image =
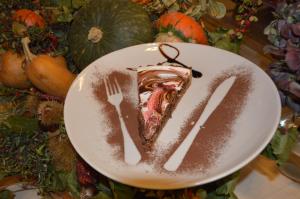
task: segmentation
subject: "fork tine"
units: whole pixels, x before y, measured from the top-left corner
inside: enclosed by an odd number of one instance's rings
[[[104,80],[105,87],[107,96],[111,95],[110,89],[107,81],[107,77],[105,77]]]
[[[117,92],[121,93],[121,89],[119,84],[118,83],[117,79],[115,77],[114,80]]]
[[[111,81],[111,78],[107,77],[108,86],[110,91],[110,94],[113,95],[115,94],[114,89],[114,87]]]
[[[114,81],[112,79],[111,84],[111,85],[113,89],[114,94],[117,94],[118,92],[117,88]]]
[[[115,82],[111,81],[111,77],[110,80],[108,80],[111,92],[112,96],[114,94],[116,94],[114,83]]]

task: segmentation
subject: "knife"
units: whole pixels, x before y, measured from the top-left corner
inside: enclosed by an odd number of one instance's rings
[[[176,171],[181,164],[184,158],[191,146],[198,133],[201,129],[209,117],[222,101],[232,86],[236,79],[236,76],[231,76],[222,82],[215,90],[211,96],[200,117],[190,132],[179,146],[174,152],[163,166],[166,170],[171,171]]]

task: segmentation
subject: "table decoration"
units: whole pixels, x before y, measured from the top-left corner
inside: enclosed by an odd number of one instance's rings
[[[70,50],[68,39],[68,32],[75,15],[89,0],[1,0],[0,5],[0,51],[1,73],[7,73],[1,77],[0,96],[0,198],[14,198],[14,193],[6,188],[10,185],[22,182],[24,190],[32,188],[26,185],[32,185],[38,189],[41,197],[48,198],[144,198],[176,198],[180,199],[191,198],[196,199],[235,198],[234,189],[239,177],[238,172],[215,182],[198,187],[169,191],[145,190],[124,185],[111,180],[97,173],[78,156],[69,141],[66,132],[63,119],[63,96],[54,94],[45,89],[38,90],[34,82],[30,83],[28,77],[22,73],[26,57],[22,43],[26,37],[30,38],[29,48],[33,54],[46,54],[53,57],[59,58],[59,63],[73,73],[78,73],[82,69],[75,63]],[[192,17],[204,28],[201,18],[207,15],[217,18],[222,18],[226,13],[226,8],[223,3],[213,0],[131,0],[137,4],[141,4],[153,22],[166,12],[176,11]],[[250,24],[258,20],[255,16],[262,2],[258,0],[236,0],[237,7],[236,18],[238,29],[229,29],[225,27],[217,27],[216,31],[206,33],[209,45],[232,51],[237,53]],[[266,153],[272,158],[280,162],[286,159],[290,146],[281,135],[286,135],[277,133],[274,139],[266,149]],[[292,134],[288,134],[294,137],[296,130],[292,128]],[[159,30],[154,28],[153,32],[158,34]],[[11,66],[16,66],[12,70]]]
[[[269,66],[268,72],[278,87],[281,98],[282,105],[287,106],[291,109],[290,113],[285,115],[282,119],[278,129],[273,139],[269,145],[265,150],[263,154],[272,159],[276,160],[279,166],[283,165],[288,159],[294,145],[296,144],[299,133],[298,129],[299,125],[296,121],[298,117],[300,109],[299,108],[299,86],[298,82],[299,78],[298,72],[299,66],[299,47],[300,35],[298,30],[300,22],[300,9],[299,7],[300,3],[296,1],[281,1],[277,2],[271,2],[271,5],[274,9],[274,20],[270,22],[263,32],[267,37],[270,43],[264,47],[265,53],[269,53],[274,57],[274,61]]]
[[[300,111],[299,100],[299,86],[298,82],[299,78],[300,52],[299,48],[300,34],[299,30],[300,28],[300,2],[295,2],[290,4],[282,3],[275,5],[274,20],[265,28],[264,32],[268,37],[270,44],[264,47],[267,54],[269,53],[276,57],[275,61],[269,66],[269,71],[270,75],[273,79],[279,88],[283,104],[287,105],[293,109],[297,115]]]

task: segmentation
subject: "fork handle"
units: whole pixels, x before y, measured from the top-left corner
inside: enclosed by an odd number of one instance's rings
[[[117,111],[119,116],[121,127],[123,137],[124,145],[124,159],[127,164],[132,165],[136,165],[141,159],[141,155],[131,137],[128,131],[123,118],[121,112],[120,106],[116,106]]]

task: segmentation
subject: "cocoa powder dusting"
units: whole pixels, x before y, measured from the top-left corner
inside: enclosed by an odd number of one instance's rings
[[[215,78],[211,83],[209,94],[205,100],[200,103],[183,125],[180,138],[168,150],[163,152],[163,157],[154,157],[144,150],[138,130],[139,129],[137,104],[134,104],[128,97],[124,97],[121,107],[122,116],[124,117],[125,123],[134,142],[141,153],[142,157],[141,162],[155,163],[154,166],[158,172],[168,172],[163,169],[164,164],[191,130],[201,114],[210,97],[219,84],[231,75],[237,75],[236,80],[231,89],[221,103],[208,119],[199,133],[176,173],[182,173],[194,171],[204,171],[212,165],[220,154],[223,147],[226,142],[230,137],[232,133],[232,127],[235,121],[240,114],[246,102],[251,89],[251,71],[241,71],[230,69],[232,70],[225,71],[224,75]],[[108,143],[112,145],[121,148],[116,152],[115,157],[123,162],[124,157],[123,139],[118,116],[114,106],[107,101],[105,86],[103,80],[99,78],[99,81],[93,84],[94,95],[98,101],[104,105],[103,112],[113,128],[111,134],[106,138]],[[133,81],[129,75],[115,71],[110,74],[110,77],[116,77],[120,85],[123,93],[128,93]]]
[[[115,107],[108,102],[104,83],[103,79],[99,79],[97,82],[92,85],[94,93],[93,93],[96,98],[104,107],[101,114],[105,114],[108,121],[112,127],[111,134],[106,138],[108,143],[113,146],[117,146],[121,149],[115,152],[115,158],[123,161],[124,159],[123,137],[120,125],[120,121]],[[129,96],[125,94],[130,92],[130,88],[132,79],[130,75],[114,71],[109,76],[110,79],[116,78],[121,88],[124,98],[121,104],[121,112],[124,119],[125,124],[131,136],[139,151],[142,151],[143,148],[139,137],[138,126],[137,109],[137,105],[129,99]],[[145,159],[146,154],[142,155],[142,159]]]
[[[232,134],[232,126],[242,110],[247,100],[248,95],[251,89],[251,73],[248,71],[243,71],[241,74],[233,71],[229,71],[213,80],[210,87],[210,95],[206,98],[204,103],[199,104],[188,119],[186,121],[182,128],[181,135],[175,144],[169,148],[168,152],[165,152],[164,158],[159,161],[160,165],[155,168],[162,168],[163,165],[168,159],[191,130],[203,111],[210,97],[219,84],[231,75],[236,75],[237,77],[235,82],[230,90],[221,103],[210,116],[197,136],[179,168],[178,167],[177,173],[192,172],[190,171],[201,172],[205,172],[215,161],[220,154],[223,147]]]

